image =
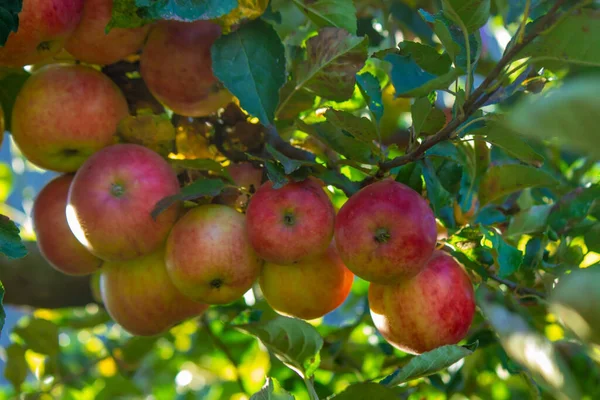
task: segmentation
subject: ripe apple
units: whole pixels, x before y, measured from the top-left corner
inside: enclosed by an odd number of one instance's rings
[[[129,260],[149,253],[163,245],[178,216],[179,205],[175,204],[163,212],[154,220],[150,215],[159,199],[179,193],[179,184],[175,173],[166,161],[157,154],[146,148],[135,144],[118,144],[103,149],[88,159],[77,172],[70,188],[67,210],[67,217],[70,228],[78,239],[83,244],[95,255],[107,261]]]
[[[64,42],[73,31],[80,20],[83,12],[84,0],[24,0],[22,10],[19,14],[19,24],[17,32],[11,32],[4,46],[0,48],[0,65],[14,67],[20,67],[36,63],[49,58],[58,53],[63,47]]]
[[[372,319],[377,329],[390,344],[407,353],[419,354],[447,344],[455,344],[465,337],[471,324],[475,310],[474,290],[467,274],[455,259],[443,252],[436,251],[421,272],[415,277],[394,285],[370,284],[368,296]]]
[[[562,322],[578,336],[582,339],[600,345],[600,316],[598,313],[600,309],[600,268],[596,267],[589,267],[585,269],[574,270],[570,274],[562,276],[556,286],[552,291],[550,297],[551,311],[559,317]]]
[[[83,11],[83,15],[75,30],[65,43],[65,49],[78,60],[88,63],[104,65],[114,63],[137,51],[141,48],[151,25],[130,29],[112,28],[108,34],[104,30],[111,19],[113,6],[113,0],[86,0]]]
[[[354,276],[345,266],[339,257],[333,242],[324,253],[308,259],[303,260],[293,265],[281,265],[266,263],[259,278],[260,287],[266,300],[273,309],[284,315],[297,317],[303,319],[312,319],[319,318],[341,305],[349,294]]]
[[[282,265],[288,265],[306,258],[310,258],[325,252],[331,241],[334,227],[335,213],[334,207],[317,179],[312,177],[300,182],[292,182],[279,189],[274,189],[271,181],[264,183],[252,197],[247,210],[247,229],[251,244],[260,257],[271,263]]]
[[[263,263],[257,256],[251,246],[246,235],[246,219],[244,215],[225,205],[210,204],[197,207],[190,210],[176,223],[167,240],[166,261],[168,274],[175,285],[183,294],[194,300],[209,304],[224,304],[232,302],[240,297],[252,287],[260,272]]]
[[[43,168],[61,172],[75,172],[90,155],[114,142],[114,136],[119,121],[128,115],[128,105],[119,88],[107,77],[93,68],[77,65],[64,65],[57,64],[44,67],[36,72],[27,80],[16,98],[12,114],[12,132],[13,138],[24,155],[33,163]]]
[[[151,253],[131,260],[123,261],[105,262],[100,279],[100,290],[104,306],[111,317],[125,329],[134,335],[147,336],[157,335],[166,331],[174,325],[188,318],[202,314],[209,306],[191,300],[182,295],[174,286],[167,275],[164,258],[164,247]]]
[[[151,29],[148,39],[143,49],[140,61],[140,73],[149,89],[156,98],[179,115],[196,117],[209,115],[232,101],[232,96],[221,84],[212,73],[211,46],[221,33],[220,27],[212,22],[200,20],[194,22],[160,21]]]
[[[435,217],[425,200],[416,192],[406,185],[387,179],[367,186],[354,195],[342,206],[336,219],[335,238],[338,251],[346,266],[356,275],[370,282],[386,284],[393,284],[414,276],[420,272],[434,251],[437,234]]]
[[[251,162],[242,162],[238,163],[231,163],[226,169],[236,186],[244,189],[250,192],[255,192],[261,185],[263,173],[262,169],[255,167]],[[242,209],[247,205],[249,197],[248,193],[242,193],[236,188],[226,188],[215,200],[216,203],[223,204]]]
[[[100,268],[102,261],[90,253],[75,237],[68,226],[66,215],[67,198],[73,175],[63,175],[49,182],[40,192],[35,200],[32,212],[33,228],[36,234],[38,246],[43,257],[57,270],[69,275],[85,275],[93,273]]]

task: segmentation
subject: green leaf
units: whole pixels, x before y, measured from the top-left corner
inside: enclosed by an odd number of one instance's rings
[[[201,179],[203,180],[198,180],[189,185],[182,188],[179,194],[166,197],[157,202],[157,203],[151,214],[152,218],[156,219],[158,215],[175,203],[182,201],[197,199],[203,197],[213,197],[219,195],[227,185],[220,179]]]
[[[381,400],[396,400],[399,398],[397,393],[392,389],[377,383],[371,382],[363,382],[350,385],[341,393],[332,397],[331,400],[354,400],[358,399]]]
[[[113,0],[111,18],[105,29],[107,34],[112,28],[135,28],[140,27],[152,22],[152,19],[147,16],[147,10],[143,8],[138,8],[136,5],[136,0]]]
[[[22,338],[27,348],[32,350],[38,353],[52,356],[58,354],[59,350],[58,335],[59,333],[58,326],[51,321],[37,318],[31,318],[22,326],[17,326],[12,332]]]
[[[431,375],[447,368],[467,356],[474,352],[464,347],[453,345],[446,345],[414,357],[404,366],[385,378],[381,383],[390,386],[396,386],[409,381]]]
[[[548,32],[539,36],[514,58],[534,57],[536,66],[554,69],[560,68],[568,64],[577,64],[587,66],[600,66],[600,11],[584,8],[575,13],[568,16]]]
[[[358,117],[348,112],[331,109],[328,109],[325,114],[327,121],[337,128],[349,134],[356,139],[371,145],[374,140],[377,140],[377,132],[375,126],[372,121],[364,117]]]
[[[367,103],[368,107],[378,123],[381,119],[383,117],[384,109],[382,97],[382,93],[380,83],[376,77],[370,73],[368,72],[356,76],[356,78],[362,95]]]
[[[327,185],[331,185],[340,189],[346,193],[352,194],[360,190],[360,183],[352,181],[346,176],[342,174],[332,170],[328,169],[324,169],[323,171],[317,171],[314,176],[322,180]]]
[[[0,282],[0,337],[5,323],[6,315],[3,304],[3,301],[5,293],[5,289],[1,281]]]
[[[217,18],[227,14],[237,7],[239,1],[235,0],[135,0],[137,7],[146,7],[148,16],[153,19],[162,19],[184,21],[190,22],[197,20],[205,20]]]
[[[480,285],[476,293],[477,304],[488,321],[500,339],[502,346],[506,352],[513,360],[529,370],[533,375],[537,383],[543,385],[548,390],[552,391],[555,397],[562,399],[582,399],[575,379],[561,355],[550,341],[541,334],[533,330],[522,316],[509,310],[495,300],[496,296],[486,285]]]
[[[0,5],[0,47],[4,46],[11,32],[16,32],[19,26],[19,18],[18,14],[21,12],[23,0],[13,0],[11,1],[3,1]]]
[[[0,214],[0,254],[3,254],[10,258],[14,259],[21,258],[27,255],[27,251],[19,235],[20,231],[16,224],[7,217]]]
[[[409,163],[397,168],[392,169],[391,173],[396,175],[396,181],[404,184],[410,187],[418,193],[422,193],[423,189],[422,169],[420,163]]]
[[[356,34],[357,26],[356,9],[352,0],[292,0],[297,7],[306,14],[306,15],[316,26],[320,28],[329,26],[344,29],[352,34]]]
[[[490,15],[490,0],[442,0],[444,15],[448,18],[458,23],[457,18],[463,22],[468,32],[471,33],[476,31],[486,23]]]
[[[415,43],[404,42],[402,53],[384,53],[375,56],[389,62],[392,66],[390,77],[396,92],[396,97],[417,97],[426,96],[431,92],[435,90],[448,88],[449,85],[460,76],[461,72],[456,69],[451,67],[452,62],[447,54],[438,54],[433,47]]]
[[[20,392],[20,387],[27,377],[28,371],[27,364],[25,358],[25,348],[19,344],[13,343],[6,348],[6,363],[4,367],[4,376],[14,387],[17,393]]]
[[[311,376],[318,367],[320,360],[319,354],[323,344],[323,340],[314,327],[306,322],[295,318],[279,317],[272,320],[244,325],[236,325],[235,327],[241,331],[256,337],[279,359],[303,378],[307,378]]]
[[[279,101],[279,91],[285,82],[286,76],[286,67],[284,47],[274,28],[267,22],[259,19],[244,25],[238,30],[228,35],[223,36],[214,43],[211,50],[214,75],[225,85],[229,91],[239,99],[242,107],[260,120],[263,125],[268,125],[273,121],[276,108]]]
[[[549,187],[558,185],[559,182],[553,177],[547,173],[539,169],[527,165],[511,164],[504,164],[490,167],[484,175],[480,184],[479,195],[480,204],[483,205],[495,200],[499,199],[511,193],[530,187]]]
[[[501,235],[491,228],[480,227],[481,231],[484,235],[486,240],[491,241],[491,249],[495,264],[499,267],[498,274],[501,277],[507,277],[511,275],[519,269],[523,262],[523,254],[521,251],[505,242]]]
[[[306,41],[307,60],[299,65],[295,80],[290,82],[282,90],[281,100],[276,115],[280,114],[291,101],[293,105],[297,100],[296,95],[306,99],[306,91],[311,92],[315,95],[336,101],[345,101],[353,95],[356,78],[356,73],[363,67],[367,57],[368,41],[367,37],[357,37],[342,29],[329,27],[320,29],[318,35],[310,38]]]
[[[427,97],[422,97],[414,101],[411,107],[413,126],[416,135],[425,134],[433,134],[440,130],[446,124],[446,117],[444,112],[434,106]]]
[[[595,223],[592,227],[584,236],[585,243],[589,251],[594,251],[592,252],[600,253],[600,223]]]
[[[600,196],[600,185],[596,184],[586,188],[578,188],[562,197],[553,208],[548,219],[548,222],[552,229],[558,232],[566,232],[570,228],[585,219],[588,214],[591,210],[594,203]]]
[[[427,190],[427,195],[436,216],[439,216],[443,208],[452,205],[453,200],[451,194],[445,189],[435,171],[432,164],[428,159],[420,162],[422,167],[423,175]]]
[[[136,365],[146,357],[155,347],[156,342],[159,340],[159,336],[150,337],[134,336],[126,341],[120,348],[123,355],[123,360],[130,365]]]
[[[488,121],[486,127],[469,133],[477,137],[481,135],[485,141],[501,148],[511,155],[520,160],[531,165],[538,167],[542,165],[544,161],[544,157],[538,153],[528,144],[524,141],[523,137],[506,125],[496,121]]]
[[[266,149],[273,157],[276,160],[283,166],[284,172],[287,176],[288,175],[297,170],[305,163],[303,161],[291,159],[275,149],[271,144],[267,143]]]
[[[545,139],[556,139],[559,145],[576,150],[600,159],[600,147],[596,144],[600,143],[600,132],[597,128],[597,115],[600,108],[600,77],[589,77],[570,80],[559,88],[551,90],[542,96],[529,96],[523,101],[517,104],[508,117],[508,124],[515,131],[525,135]]]
[[[517,236],[519,237],[525,234],[529,234],[543,232],[547,225],[548,217],[553,205],[545,204],[543,205],[537,205],[521,211],[514,216],[511,220],[508,228],[506,232],[506,236]]]
[[[309,125],[300,120],[296,122],[298,129],[315,137],[337,152],[347,157],[351,160],[368,164],[375,164],[376,160],[373,153],[373,149],[349,135],[344,133],[341,129],[336,128],[330,121]]]
[[[165,157],[166,157],[174,150],[175,146],[176,131],[168,115],[143,114],[141,115],[128,115],[119,122],[117,128],[117,135],[123,142],[137,144],[146,147]]]
[[[265,166],[267,174],[267,178],[273,183],[273,188],[278,189],[286,185],[289,181],[284,170],[283,166],[272,161],[270,160],[265,162]]]
[[[5,123],[5,129],[11,131],[11,125],[12,111],[15,100],[22,86],[30,75],[28,72],[23,69],[13,69],[0,67],[0,105],[4,111]]]
[[[231,179],[225,168],[218,162],[212,159],[185,159],[181,160],[175,159],[169,159],[168,161],[172,166],[187,169],[194,170],[209,171]]]
[[[250,400],[294,400],[294,396],[282,388],[279,382],[274,378],[268,377],[265,384],[261,390],[250,397]]]

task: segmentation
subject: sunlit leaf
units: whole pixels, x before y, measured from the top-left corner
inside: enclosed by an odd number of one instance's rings
[[[58,332],[58,326],[49,320],[34,318],[29,320],[22,326],[17,326],[12,332],[20,337],[28,348],[38,353],[50,355],[55,355],[59,353]]]
[[[377,383],[369,382],[364,382],[351,385],[338,395],[332,397],[332,400],[353,400],[358,399],[381,400],[394,400],[398,399],[398,394],[393,389]]]
[[[464,24],[468,32],[474,32],[486,23],[490,15],[490,0],[443,0],[442,3],[445,16],[450,19],[457,22],[460,21]]]
[[[156,218],[162,212],[174,204],[181,201],[197,199],[203,197],[211,197],[218,196],[227,185],[220,179],[202,179],[196,181],[189,185],[182,188],[179,194],[166,197],[158,202],[151,214],[152,218]]]
[[[251,396],[250,400],[294,400],[294,397],[281,387],[280,383],[276,379],[268,377],[267,381],[261,390],[257,393]]]
[[[514,164],[507,164],[490,167],[483,177],[479,191],[479,199],[482,205],[499,199],[507,195],[526,188],[535,187],[555,187],[559,182],[552,176],[546,172],[536,168],[524,165]]]
[[[26,380],[28,370],[25,358],[25,348],[18,344],[14,343],[6,348],[6,354],[7,358],[4,367],[4,376],[13,386],[18,393],[22,384]]]
[[[507,243],[494,229],[481,227],[481,231],[489,242],[491,242],[491,248],[495,263],[498,265],[498,275],[502,277],[506,277],[516,272],[523,262],[523,254],[521,251]]]
[[[356,34],[357,27],[356,10],[353,0],[291,0],[301,11],[305,13],[310,20],[318,27],[332,27],[341,28],[353,34]]]

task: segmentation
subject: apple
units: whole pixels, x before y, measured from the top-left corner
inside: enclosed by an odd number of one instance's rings
[[[236,188],[226,188],[215,200],[217,203],[231,206],[237,208],[242,209],[247,205],[249,197],[249,193],[254,193],[260,186],[262,181],[263,173],[262,169],[255,167],[251,162],[242,162],[238,163],[233,163],[227,166],[226,169],[234,183],[237,187],[245,189],[248,193],[242,193]]]
[[[570,274],[561,276],[557,284],[549,296],[551,312],[557,315],[564,325],[570,329],[579,337],[583,340],[592,342],[600,346],[600,268],[596,267],[589,267],[585,269],[574,270]]]
[[[407,186],[390,179],[386,179],[367,186],[355,194],[343,205],[338,214],[335,227],[335,239],[338,251],[346,266],[356,275],[370,282],[386,284],[394,284],[418,274],[434,251],[437,235],[436,221],[433,213],[424,199],[416,192]]]
[[[150,28],[150,25],[131,29],[113,28],[106,34],[105,29],[112,16],[113,0],[86,0],[83,11],[83,15],[73,34],[68,38],[65,44],[65,49],[78,60],[88,63],[104,65],[114,63],[137,51],[141,48]]]
[[[12,131],[13,138],[24,155],[33,163],[40,167],[60,172],[75,172],[90,155],[114,142],[114,137],[119,121],[128,115],[128,105],[119,88],[107,77],[93,68],[79,65],[66,65],[57,64],[46,66],[35,72],[25,83],[17,96],[12,113]]]
[[[381,334],[390,344],[407,353],[418,354],[428,351],[443,345],[456,344],[465,337],[473,319],[475,311],[474,291],[468,276],[459,263],[449,255],[441,251],[436,251],[421,272],[415,277],[394,285],[370,284],[368,297],[371,314],[375,326]]]
[[[0,65],[4,66],[17,67],[34,64],[49,58],[56,54],[61,50],[66,39],[73,31],[80,20],[83,12],[84,0],[23,0],[22,10],[19,14],[19,22],[17,31],[10,33],[4,46],[0,47]]]
[[[202,314],[209,306],[192,301],[181,294],[170,281],[166,271],[164,247],[149,254],[126,261],[105,262],[100,278],[100,290],[103,303],[110,316],[126,330],[134,335],[145,336],[151,336],[161,334],[176,324],[188,318]]]
[[[212,22],[202,20],[194,22],[159,21],[151,30],[147,41],[143,49],[140,61],[140,73],[150,91],[161,102],[176,113],[181,115],[195,117],[209,115],[231,102],[232,96],[217,79],[212,72],[211,47],[214,42],[221,34],[221,28]]]
[[[63,175],[49,182],[39,193],[35,199],[32,212],[33,228],[36,235],[38,246],[43,257],[57,270],[69,275],[84,275],[91,274],[100,268],[102,261],[90,253],[75,237],[68,226],[66,215],[67,198],[73,175]]]
[[[257,254],[267,262],[282,265],[288,265],[306,258],[310,258],[325,252],[331,241],[333,235],[335,216],[334,207],[317,179],[311,177],[301,182],[292,182],[276,190],[270,181],[263,184],[251,198],[247,211],[247,228],[250,241]]]
[[[209,204],[191,209],[175,224],[167,240],[166,261],[168,274],[175,285],[183,294],[194,300],[209,304],[224,304],[233,302],[250,289],[260,273],[262,263],[252,248],[246,235],[246,219],[244,215],[225,205]]]
[[[154,220],[150,214],[158,201],[166,197],[179,193],[179,184],[175,173],[167,162],[157,154],[143,146],[132,144],[118,144],[103,149],[88,159],[77,172],[70,188],[67,209],[67,217],[70,228],[78,239],[91,252],[106,261],[115,261],[132,259],[152,252],[163,245],[178,216],[180,204],[175,204],[164,211]]]
[[[345,266],[339,257],[333,242],[324,253],[308,259],[303,260],[293,265],[280,265],[269,263],[265,264],[259,278],[260,288],[266,300],[273,309],[281,314],[308,320],[322,317],[342,304],[349,294],[353,281],[354,276]]]

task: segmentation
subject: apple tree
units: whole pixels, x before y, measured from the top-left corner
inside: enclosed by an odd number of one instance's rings
[[[0,3],[0,365],[1,399],[392,399],[600,399],[600,137],[595,121],[600,112],[600,4],[589,0],[14,0]]]

